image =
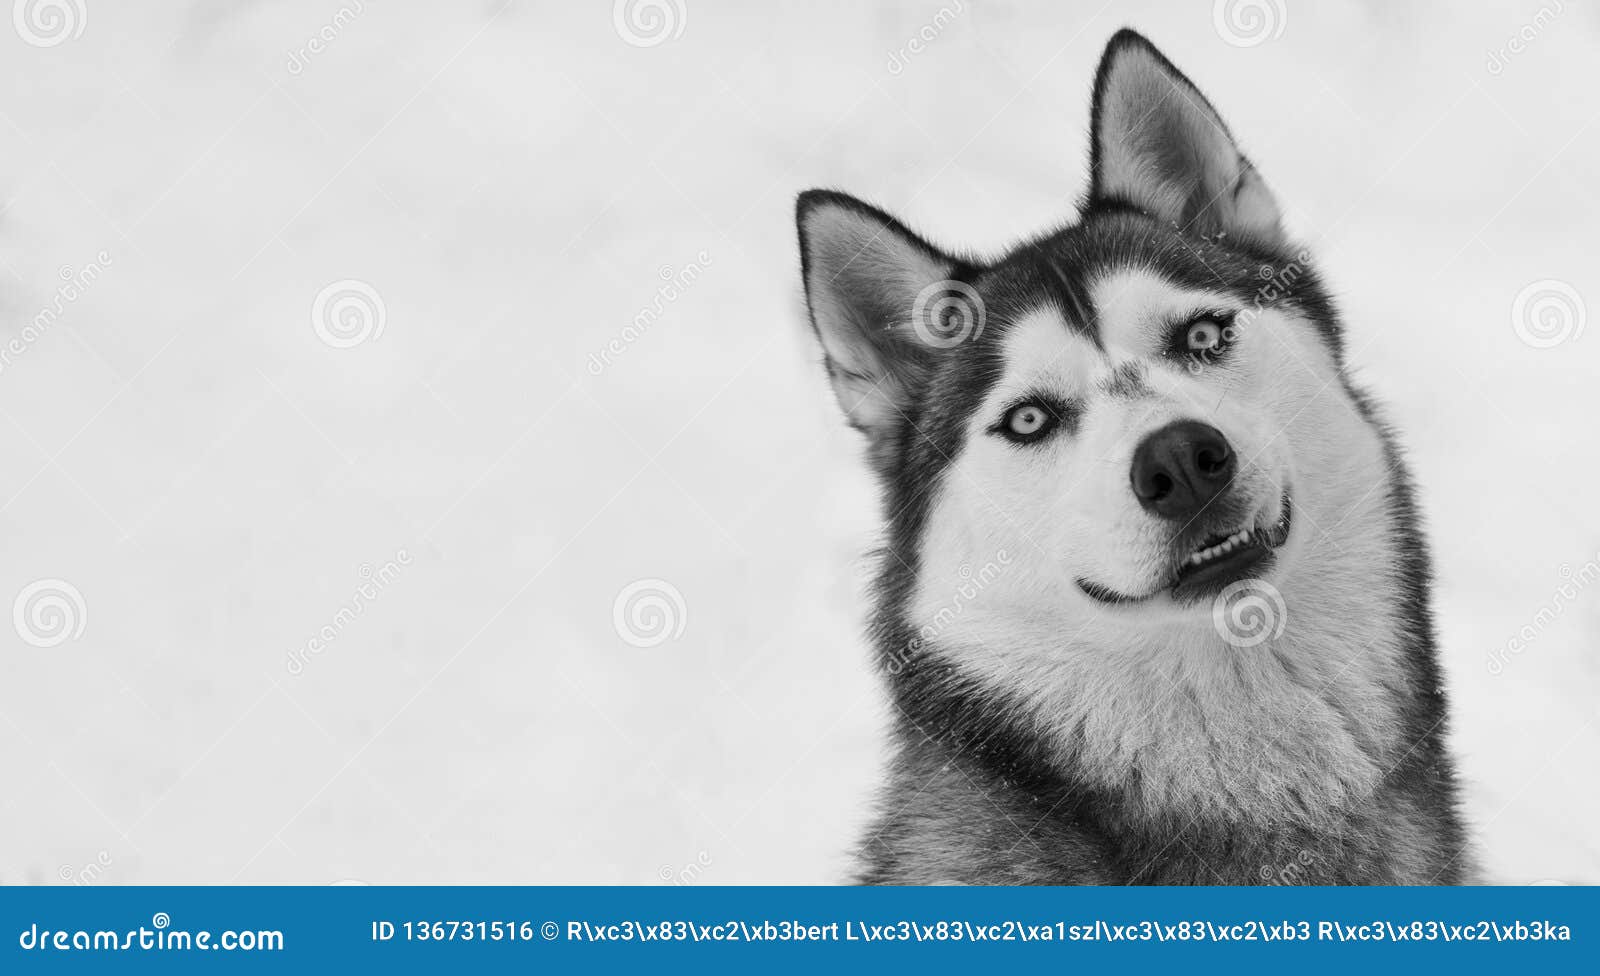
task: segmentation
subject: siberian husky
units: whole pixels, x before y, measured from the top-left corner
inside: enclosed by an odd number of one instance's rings
[[[1141,35],[1124,29],[1109,41],[1093,86],[1090,186],[1075,222],[986,261],[941,250],[878,209],[835,191],[806,191],[797,206],[805,296],[831,384],[883,487],[887,527],[872,631],[895,713],[895,755],[877,818],[860,848],[859,880],[869,883],[1446,884],[1469,878],[1430,610],[1428,559],[1410,481],[1396,442],[1372,401],[1348,379],[1335,306],[1306,254],[1282,231],[1280,206],[1205,97]]]

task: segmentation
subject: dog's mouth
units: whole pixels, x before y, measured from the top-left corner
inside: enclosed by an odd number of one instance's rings
[[[1278,549],[1287,541],[1292,527],[1291,494],[1284,492],[1277,518],[1267,523],[1265,512],[1257,520],[1228,532],[1209,533],[1199,539],[1181,534],[1174,540],[1174,558],[1170,579],[1143,596],[1125,594],[1085,579],[1077,579],[1078,586],[1096,602],[1114,605],[1144,602],[1166,591],[1180,603],[1191,603],[1213,595],[1234,582],[1266,571]]]

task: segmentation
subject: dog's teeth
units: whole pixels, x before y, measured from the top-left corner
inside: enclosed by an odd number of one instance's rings
[[[1251,544],[1256,536],[1254,528],[1246,528],[1231,535],[1211,546],[1193,552],[1185,560],[1185,565],[1198,566],[1227,554],[1244,545]]]

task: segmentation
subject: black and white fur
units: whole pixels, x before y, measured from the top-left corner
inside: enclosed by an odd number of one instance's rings
[[[879,814],[860,850],[859,879],[868,883],[1447,884],[1469,879],[1429,603],[1429,563],[1410,482],[1392,432],[1346,374],[1337,311],[1308,258],[1281,231],[1279,205],[1202,94],[1139,34],[1123,30],[1107,46],[1093,89],[1092,183],[1077,221],[988,261],[945,253],[878,209],[837,192],[807,191],[797,204],[806,297],[833,387],[850,423],[866,435],[888,518],[872,630],[894,707],[896,751]],[[1213,596],[1168,592],[1174,551],[1190,538],[1142,509],[1129,487],[1130,456],[1150,430],[1192,418],[1225,434],[1242,463],[1218,507],[1242,526],[1294,520],[1259,578],[1281,601],[1282,630],[1247,648],[1226,640]],[[1236,324],[1225,359],[1195,361],[1173,351],[1172,330],[1200,313]],[[1051,404],[1052,432],[1038,443],[1014,443],[1003,428],[1013,404],[1032,397]],[[940,333],[934,294],[970,318],[955,333]]]

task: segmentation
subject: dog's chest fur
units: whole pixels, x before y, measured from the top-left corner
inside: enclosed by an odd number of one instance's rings
[[[1370,796],[1315,825],[1285,819],[1276,823],[1228,822],[1176,812],[1153,818],[1127,809],[1124,799],[1078,785],[1013,780],[929,742],[904,750],[889,795],[918,798],[883,817],[862,848],[862,882],[920,884],[1459,884],[1468,870],[1448,818],[1431,800],[1449,788],[1430,746],[1407,758],[1393,777]]]
[[[1346,532],[1338,549],[1312,544],[1304,555],[1324,571],[1283,583],[1291,627],[1281,640],[1246,649],[1204,640],[1191,645],[1109,649],[1013,629],[1003,650],[977,611],[948,633],[967,646],[939,648],[890,680],[899,718],[898,749],[882,815],[862,847],[863,880],[889,883],[1414,884],[1459,883],[1470,870],[1456,813],[1450,760],[1443,746],[1443,710],[1422,593],[1427,568],[1403,475],[1393,469],[1388,491],[1372,492],[1351,511],[1370,532]],[[892,627],[879,634],[886,643],[897,639]]]

